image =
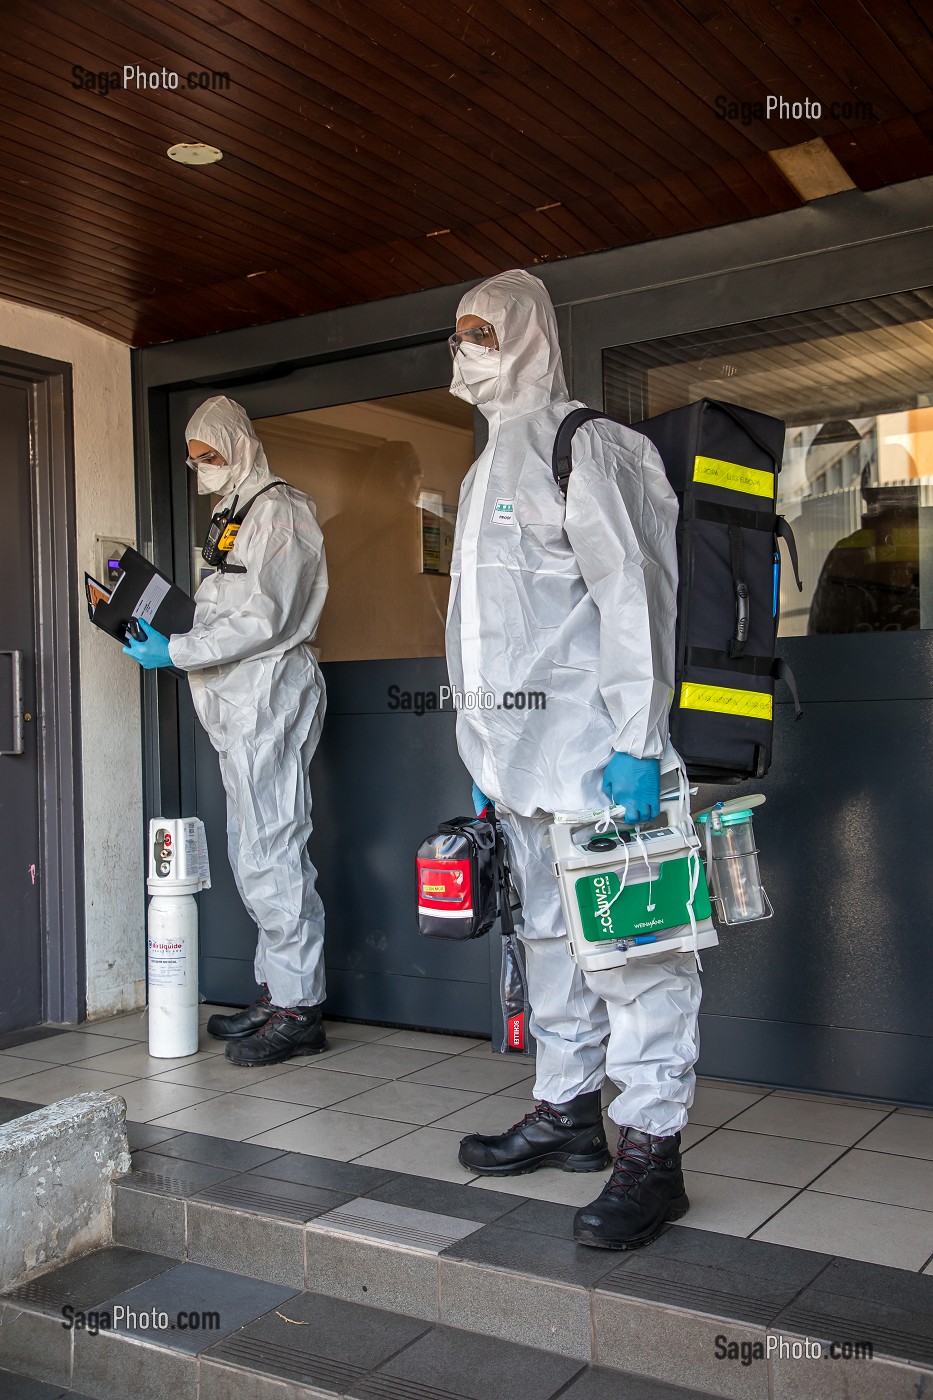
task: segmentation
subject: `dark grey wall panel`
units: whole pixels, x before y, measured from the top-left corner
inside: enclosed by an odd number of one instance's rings
[[[933,696],[933,633],[925,631],[832,635],[781,639],[778,649],[794,670],[802,702],[881,701],[895,699],[917,699]],[[788,704],[786,688],[778,686],[776,700]]]
[[[927,698],[884,702],[810,703],[798,724],[789,705],[777,706],[776,763],[766,781],[728,790],[729,795],[761,789],[769,801],[754,817],[763,878],[775,908],[773,920],[721,932],[721,947],[704,955],[704,1012],[720,1021],[718,1046],[725,1047],[726,1021],[736,1030],[736,1046],[745,1045],[744,1021],[756,1022],[755,1075],[750,1072],[746,1048],[732,1058],[718,1051],[715,1070],[704,1060],[705,1072],[755,1078],[792,1085],[804,1082],[786,1055],[786,1026],[819,1028],[817,1043],[831,1045],[837,1033],[859,1033],[863,1039],[845,1043],[876,1057],[872,1081],[883,1086],[883,1096],[933,1102],[933,1075],[907,1093],[900,1053],[889,1053],[888,1037],[928,1038],[917,1064],[933,1052],[933,1001],[929,994],[933,916],[933,866],[929,858],[930,773],[933,769],[933,702]],[[836,1083],[841,1092],[869,1092],[852,1073],[849,1090]],[[866,1032],[878,1033],[873,1053]],[[814,1043],[801,1028],[800,1045]],[[726,795],[725,791],[704,790],[704,796]]]
[[[318,813],[311,853],[321,872],[320,889],[326,907],[334,911],[328,922],[328,965],[354,972],[389,976],[419,976],[481,982],[485,988],[488,975],[486,951],[480,939],[463,944],[422,939],[417,932],[415,854],[421,841],[446,817],[471,811],[469,780],[459,760],[453,734],[453,716],[387,714],[328,716],[314,774]]]
[[[701,1013],[699,1072],[710,1077],[753,1082],[774,1087],[894,1102],[930,1108],[933,1077],[933,1041],[929,1037],[873,1033],[840,1027],[811,1026],[794,1022],[731,1018]]]
[[[314,832],[310,845],[326,915],[325,954],[328,1014],[486,1035],[490,1032],[488,938],[462,943],[423,939],[417,932],[415,854],[421,841],[445,818],[472,811],[469,781],[456,750],[454,712],[415,714],[388,709],[386,688],[393,683],[406,691],[436,691],[447,679],[442,659],[325,664],[328,707],[323,737],[311,768]],[[210,1000],[241,1004],[256,994],[251,969],[257,934],[238,897],[227,857],[225,803],[216,757],[201,727],[196,725],[197,811],[207,825],[213,888],[200,897],[201,991]]]
[[[342,969],[328,969],[327,1015],[342,1019],[431,1029],[482,1038],[489,1034],[488,986],[484,983],[459,983],[456,998],[450,997],[450,984],[447,978],[439,981],[423,975],[392,975],[390,979]]]
[[[251,978],[244,976],[244,958],[233,955],[229,957],[204,955],[203,944],[199,963],[199,989],[201,997],[216,1005],[238,1006],[255,997],[256,991]],[[206,896],[202,893],[199,897],[203,911]],[[255,935],[251,943],[255,947]]]
[[[448,684],[446,663],[443,657],[407,658],[406,659],[328,663],[323,668],[327,680],[328,716],[361,714],[382,715],[404,712],[390,707],[389,687],[396,686],[414,695],[418,692],[438,694],[441,687]],[[448,703],[445,721],[452,725],[456,714]]]

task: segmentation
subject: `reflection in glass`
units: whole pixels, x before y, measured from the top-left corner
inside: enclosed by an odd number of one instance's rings
[[[314,499],[323,535],[330,590],[314,646],[322,661],[370,660],[442,656],[449,585],[450,550],[460,485],[474,458],[472,408],[441,389],[302,412],[258,421],[256,427],[275,471]]]
[[[421,553],[422,516],[420,504],[424,472],[412,442],[388,439],[366,454],[354,473],[347,506],[323,524],[325,547],[333,590],[339,587],[352,602],[352,630],[354,659],[377,656],[387,631],[386,609],[405,620],[408,636],[421,639],[442,635],[447,602],[442,589],[422,574]],[[328,622],[322,624],[322,643],[329,654],[340,649],[341,637],[333,635],[335,622],[342,617],[348,625],[347,609],[337,597]]]
[[[724,399],[782,418],[788,427],[776,509],[793,524],[805,591],[799,595],[787,569],[782,577],[780,634],[785,636],[933,628],[933,292],[921,291],[604,351],[606,410],[632,422],[705,397]]]

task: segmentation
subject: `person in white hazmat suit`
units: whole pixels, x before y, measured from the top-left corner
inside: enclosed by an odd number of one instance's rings
[[[561,420],[578,404],[567,395],[552,303],[541,281],[519,269],[490,278],[461,299],[454,337],[452,394],[478,406],[488,421],[488,443],[464,479],[458,511],[447,625],[447,657],[452,687],[478,698],[457,711],[457,745],[473,781],[477,812],[492,798],[507,837],[512,873],[524,907],[520,931],[526,958],[532,1032],[537,1040],[536,1108],[505,1133],[464,1137],[459,1161],[472,1172],[490,1176],[520,1174],[548,1164],[572,1171],[598,1171],[611,1163],[601,1112],[601,1087],[606,1076],[620,1089],[608,1112],[621,1131],[611,1174],[599,1198],[576,1213],[574,1232],[578,1243],[624,1249],[647,1243],[687,1210],[678,1139],[693,1097],[700,987],[692,953],[670,953],[630,960],[624,967],[584,972],[569,954],[548,831],[553,814],[625,805],[627,821],[648,820],[659,812],[660,775],[679,762],[668,741],[668,712],[673,690],[677,568],[675,534],[678,506],[654,446],[642,435],[607,420],[588,422],[576,432],[566,502],[551,473],[552,448]],[[505,707],[505,692],[544,693],[545,707]]]
[[[308,770],[321,734],[326,702],[323,677],[310,647],[328,590],[322,535],[310,497],[274,477],[249,418],[240,405],[221,395],[205,401],[187,424],[188,464],[197,471],[198,493],[221,495],[218,511],[235,503],[237,512],[252,501],[223,568],[208,576],[198,588],[192,630],[167,639],[144,623],[146,642],[130,641],[126,650],[146,667],[171,664],[187,672],[195,710],[218,754],[227,801],[229,859],[243,904],[259,928],[254,971],[260,998],[237,1014],[211,1016],[208,1033],[227,1042],[225,1056],[239,1066],[267,1065],[326,1049],[321,1006],[325,993],[323,958],[324,912],[307,846],[312,827]]]

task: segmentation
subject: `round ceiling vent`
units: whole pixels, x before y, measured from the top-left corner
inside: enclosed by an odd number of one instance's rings
[[[167,155],[173,160],[179,163],[191,166],[205,165],[217,162],[223,158],[222,150],[204,143],[178,143],[167,149]]]

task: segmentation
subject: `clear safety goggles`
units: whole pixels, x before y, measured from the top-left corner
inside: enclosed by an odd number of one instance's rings
[[[195,458],[188,455],[186,459],[187,466],[192,470],[196,471],[199,466],[210,466],[221,465],[224,461],[218,452],[211,450],[211,451]]]
[[[452,358],[456,356],[461,344],[465,342],[489,350],[495,350],[495,329],[490,325],[469,328],[461,332],[456,332],[447,339]]]

